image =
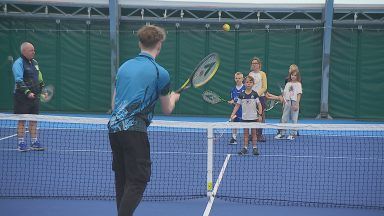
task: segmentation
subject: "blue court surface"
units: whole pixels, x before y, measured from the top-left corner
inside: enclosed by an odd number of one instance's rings
[[[95,201],[73,200],[46,200],[42,199],[26,200],[25,199],[7,200],[0,199],[0,205],[1,215],[8,216],[80,216],[89,215],[96,216],[117,215],[114,201]],[[323,208],[303,207],[265,206],[258,206],[220,201],[216,200],[210,215],[215,216],[232,216],[237,215],[252,216],[256,215],[273,216],[283,216],[287,215],[304,216],[312,215],[317,216],[380,216],[384,215],[384,211],[380,210],[374,210],[342,208]],[[203,214],[207,204],[207,199],[202,198],[195,200],[174,202],[141,202],[135,213],[135,216],[155,216],[159,215],[170,216],[199,216]]]
[[[206,166],[207,162],[205,141],[207,134],[188,131],[165,132],[161,130],[153,133],[151,151],[154,164],[152,181],[162,185],[168,185],[170,189],[168,197],[183,196],[190,197],[185,199],[165,201],[142,201],[135,213],[138,216],[161,215],[179,215],[188,216],[203,215],[206,209],[210,209],[210,216],[249,215],[268,215],[272,216],[283,215],[328,215],[374,216],[384,215],[384,157],[384,131],[370,134],[359,134],[353,138],[348,138],[348,134],[336,132],[328,137],[321,133],[318,139],[308,131],[301,131],[300,137],[293,142],[273,140],[273,132],[266,132],[267,144],[259,144],[261,156],[238,156],[239,145],[217,145],[214,150],[215,154],[213,178],[214,182],[222,177],[215,199],[209,201],[206,195]],[[113,175],[110,164],[109,146],[101,143],[108,143],[107,135],[97,138],[88,129],[79,134],[71,133],[77,127],[66,128],[61,136],[71,134],[69,140],[63,140],[56,144],[49,143],[61,125],[54,129],[41,125],[45,137],[41,137],[49,150],[42,152],[21,153],[14,150],[13,142],[8,142],[10,134],[14,133],[12,128],[0,128],[0,146],[3,152],[0,159],[1,179],[0,193],[8,195],[7,198],[0,198],[0,216],[45,216],[116,215],[113,184]],[[366,122],[346,120],[301,120],[300,123],[327,124],[382,124],[382,122]],[[188,121],[213,121],[224,122],[224,118],[172,117],[156,117],[157,120]],[[146,192],[146,196],[156,196],[160,187],[150,184]],[[39,185],[34,179],[60,183],[52,185]],[[217,138],[216,143],[227,142],[229,134]],[[108,197],[108,200],[89,200],[83,197],[99,197]],[[87,143],[75,142],[83,137],[90,137]],[[24,197],[34,196],[33,199],[9,198],[13,195]],[[190,140],[200,144],[189,145],[183,134]],[[164,136],[171,136],[173,141],[158,139]],[[258,201],[248,203],[247,198]],[[23,163],[37,164],[29,167]],[[67,199],[70,195],[79,199]],[[369,146],[359,145],[368,142]],[[271,124],[278,120],[269,120]],[[165,153],[163,146],[168,146]],[[347,151],[344,157],[342,151]],[[225,172],[220,172],[224,166]]]

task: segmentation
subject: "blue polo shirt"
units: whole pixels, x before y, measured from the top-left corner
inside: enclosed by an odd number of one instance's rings
[[[234,99],[235,104],[237,103],[239,95],[245,91],[245,87],[243,84],[239,89],[237,86],[233,87],[233,88],[230,93],[230,97],[233,101]],[[240,107],[236,113],[236,119],[233,120],[236,122],[241,121],[242,115],[242,108],[240,105]]]
[[[32,92],[38,95],[41,91],[41,89],[44,85],[42,75],[39,68],[38,63],[35,59],[28,60],[24,56],[20,56],[14,63],[12,67],[12,69],[15,81],[15,87],[14,92],[17,93],[27,94],[28,92]]]
[[[160,95],[165,95],[169,93],[170,83],[170,79],[168,71],[158,64],[155,61],[152,56],[142,51],[138,56],[125,62],[118,70],[116,78],[116,85],[115,106],[108,124],[109,132],[113,133],[126,130],[141,131],[145,133],[153,117],[155,105]]]

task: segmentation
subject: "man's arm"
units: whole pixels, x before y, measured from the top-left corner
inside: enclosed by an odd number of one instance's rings
[[[24,82],[23,77],[24,72],[23,68],[22,61],[21,62],[20,59],[14,63],[12,67],[12,71],[14,76],[16,87],[19,91],[27,95],[28,95],[31,93],[33,94],[29,89]]]
[[[176,103],[179,99],[180,95],[179,93],[171,92],[171,93],[166,95],[162,95],[160,96],[160,100],[161,104],[162,112],[167,115],[171,114],[174,108]]]

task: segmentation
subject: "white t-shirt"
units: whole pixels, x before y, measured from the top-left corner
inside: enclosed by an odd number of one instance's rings
[[[285,86],[283,95],[285,100],[288,101],[288,100],[297,101],[297,96],[298,94],[302,94],[302,86],[300,82],[288,82]]]
[[[256,120],[258,117],[258,104],[260,103],[258,94],[254,91],[253,91],[249,94],[247,94],[244,92],[241,93],[238,98],[237,103],[241,105],[242,109],[242,120]]]
[[[261,72],[256,72],[252,71],[248,74],[254,78],[254,84],[252,88],[253,91],[258,92],[259,92],[259,91],[262,87],[262,77]],[[264,94],[263,94],[259,96],[264,96]]]

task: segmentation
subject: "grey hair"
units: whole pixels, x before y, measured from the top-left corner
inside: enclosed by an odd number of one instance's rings
[[[24,46],[28,46],[27,45],[32,43],[27,42],[23,42],[20,46],[20,52],[22,53],[24,48],[26,47]]]

